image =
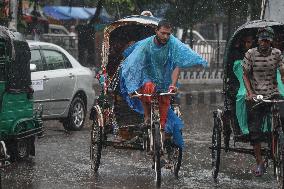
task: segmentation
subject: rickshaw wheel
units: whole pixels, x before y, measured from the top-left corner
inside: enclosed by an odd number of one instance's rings
[[[33,141],[26,138],[24,139],[23,139],[15,141],[14,145],[13,145],[14,147],[12,148],[11,157],[12,161],[19,160],[17,161],[21,161],[29,157],[30,152],[31,148],[31,141]]]
[[[160,187],[161,185],[161,163],[160,159],[161,153],[161,141],[160,128],[160,124],[158,123],[153,123],[154,132],[152,132],[154,136],[153,135],[154,141],[154,158],[153,156],[154,163],[154,167],[156,175],[156,183],[157,187]]]
[[[98,123],[97,117],[95,117],[93,121],[91,133],[91,141],[90,152],[91,166],[94,171],[97,172],[100,164],[101,154],[103,143],[103,138],[102,127],[99,126]]]
[[[79,97],[75,97],[72,101],[70,105],[68,116],[63,122],[63,126],[65,130],[68,130],[77,131],[81,130],[84,125],[86,114],[86,106],[83,100]]]
[[[214,181],[217,181],[217,179],[219,171],[220,162],[221,146],[221,124],[220,119],[216,116],[214,116],[214,122],[212,138],[212,174]]]
[[[283,128],[282,130],[280,119],[273,119],[273,123],[278,129],[273,133],[272,140],[272,145],[274,165],[274,171],[279,188],[283,188],[284,186],[284,147],[283,142],[282,140],[284,139],[283,132]]]
[[[149,152],[150,150],[150,140],[148,136],[143,136],[143,150],[146,150],[144,151]]]
[[[174,174],[176,178],[178,178],[178,174],[181,166],[182,156],[182,148],[178,147],[175,147],[174,150],[174,154],[175,152],[174,157],[175,155],[174,160]]]

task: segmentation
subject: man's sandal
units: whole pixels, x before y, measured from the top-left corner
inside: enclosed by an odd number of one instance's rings
[[[256,165],[255,169],[254,170],[254,174],[256,177],[260,177],[264,174],[265,170],[264,164],[259,164],[261,165]]]

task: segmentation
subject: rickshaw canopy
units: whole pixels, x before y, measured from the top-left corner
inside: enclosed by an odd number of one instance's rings
[[[239,40],[240,36],[245,34],[245,32],[250,31],[256,35],[257,34],[257,30],[260,28],[268,26],[271,27],[278,32],[281,28],[284,29],[284,24],[279,22],[274,21],[260,20],[253,20],[255,21],[250,21],[244,24],[237,29],[231,37],[227,45],[225,54],[224,59],[224,64],[225,66],[231,62],[229,58],[233,48],[237,40]]]
[[[135,15],[133,16],[126,17],[112,23],[107,27],[105,28],[102,49],[102,67],[107,69],[108,75],[112,76],[118,66],[123,58],[122,53],[126,48],[128,43],[132,41],[136,42],[150,36],[155,34],[155,30],[158,24],[159,19],[149,16]]]

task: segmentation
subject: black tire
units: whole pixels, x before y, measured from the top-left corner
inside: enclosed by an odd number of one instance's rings
[[[148,128],[147,130],[143,132],[143,150],[145,150],[147,152],[151,151],[150,150],[150,140]]]
[[[100,165],[101,155],[103,143],[103,133],[102,126],[101,128],[98,124],[97,116],[96,115],[93,121],[91,133],[91,139],[90,152],[91,166],[94,171],[97,172]]]
[[[181,166],[182,156],[182,148],[176,146],[174,149],[174,155],[173,159],[174,167],[174,174],[175,178],[178,178],[179,171]]]
[[[217,181],[217,179],[219,171],[220,162],[221,146],[221,124],[219,118],[218,119],[215,115],[214,117],[214,122],[212,138],[212,174],[214,181]]]
[[[154,123],[153,126],[154,130],[153,134],[154,142],[154,158],[153,156],[154,163],[154,167],[156,175],[156,183],[157,187],[160,187],[161,185],[161,152],[161,141],[160,128],[160,124],[158,123]]]
[[[284,148],[283,142],[281,142],[283,139],[283,132],[280,119],[276,118],[274,118],[272,122],[273,122],[275,128],[277,129],[273,132],[272,141],[273,139],[272,146],[272,152],[274,152],[273,156],[274,168],[274,173],[277,181],[278,187],[279,188],[284,188]]]
[[[63,122],[63,126],[65,130],[68,130],[77,131],[81,130],[84,125],[86,114],[86,106],[82,98],[77,96],[72,101],[70,105],[68,116]]]
[[[32,146],[35,145],[31,143],[35,141],[30,138],[26,138],[24,139],[16,140],[12,142],[9,146],[11,146],[11,160],[14,161],[22,161],[28,158],[32,149]]]

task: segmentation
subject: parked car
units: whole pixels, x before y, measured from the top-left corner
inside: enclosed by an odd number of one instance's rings
[[[48,34],[56,34],[69,35],[70,33],[63,25],[49,24],[48,29],[49,27],[48,32]]]
[[[87,109],[90,109],[94,101],[95,93],[92,87],[94,76],[90,69],[80,65],[80,63],[65,50],[57,45],[50,43],[34,41],[28,41],[31,52],[31,58],[30,63],[31,67],[36,67],[35,71],[33,71],[31,75],[34,92],[35,106],[43,105],[43,120],[52,119],[60,120],[66,130],[80,130],[84,124]]]

